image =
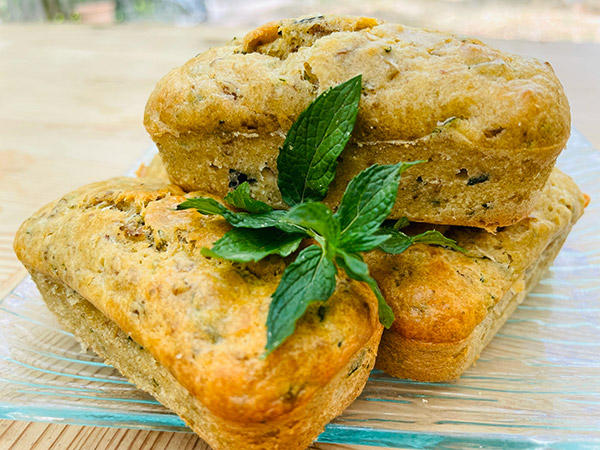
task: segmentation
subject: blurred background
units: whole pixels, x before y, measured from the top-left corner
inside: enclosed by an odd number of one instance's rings
[[[118,22],[154,22],[192,25],[203,23],[234,27],[252,27],[269,20],[319,12],[334,12],[340,14],[359,14],[385,18],[390,21],[490,38],[544,41],[600,42],[600,0],[350,0],[307,0],[301,1],[283,0],[38,0],[0,0],[0,22],[78,22],[98,24],[108,24]]]

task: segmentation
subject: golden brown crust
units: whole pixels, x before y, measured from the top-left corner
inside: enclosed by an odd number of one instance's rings
[[[242,265],[203,257],[199,250],[217,241],[229,227],[222,219],[202,215],[194,211],[175,211],[174,207],[184,199],[179,188],[155,180],[118,178],[84,187],[45,207],[21,226],[15,241],[15,252],[27,268],[66,285],[87,299],[171,371],[183,386],[216,416],[243,423],[255,423],[280,417],[306,405],[379,330],[376,301],[368,287],[340,275],[335,293],[319,312],[316,303],[300,321],[294,335],[265,359],[261,359],[266,341],[266,320],[270,299],[285,267],[285,260],[275,257],[260,262]]]
[[[342,412],[361,392],[373,367],[381,332],[374,333],[363,349],[353,356],[339,372],[302,407],[273,421],[248,425],[216,416],[186,390],[171,373],[146,350],[133,341],[109,319],[73,290],[39,273],[33,272],[32,276],[49,308],[57,317],[62,325],[84,343],[109,362],[138,387],[148,392],[183,418],[189,426],[207,441],[214,450],[242,449],[247,450],[301,450],[307,447],[323,429],[324,425]]]
[[[513,284],[502,298],[490,309],[485,317],[473,330],[470,335],[462,339],[450,342],[431,342],[403,337],[402,333],[388,332],[382,337],[377,362],[377,368],[398,377],[431,382],[451,380],[457,378],[471,365],[526,296],[529,291],[535,287],[555,258],[568,234],[569,226],[563,234],[557,237],[544,251],[535,264],[527,270],[525,280],[519,280]]]
[[[525,288],[532,288],[556,255],[571,227],[583,213],[585,197],[569,177],[555,168],[535,208],[528,218],[493,234],[477,229],[450,227],[444,230],[445,235],[456,240],[469,253],[465,254],[438,247],[416,245],[399,255],[384,254],[378,251],[368,254],[366,260],[386,299],[394,311],[396,319],[392,327],[384,332],[377,366],[394,376],[429,381],[438,381],[457,377],[476,359],[479,353],[524,295]]]
[[[144,125],[159,148],[170,176],[186,190],[205,189],[219,196],[225,195],[239,173],[251,180],[252,195],[277,207],[284,207],[276,183],[276,158],[286,132],[303,109],[321,92],[360,73],[363,77],[363,92],[356,128],[338,166],[338,175],[325,202],[336,206],[350,178],[373,163],[387,164],[403,160],[428,160],[405,173],[392,217],[406,216],[413,221],[494,228],[512,223],[528,215],[571,131],[568,102],[550,64],[497,51],[474,39],[389,24],[372,19],[323,16],[268,24],[229,44],[203,53],[161,79],[147,104]]]

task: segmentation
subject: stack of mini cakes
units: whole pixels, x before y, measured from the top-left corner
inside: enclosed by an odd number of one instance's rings
[[[277,155],[292,122],[319,93],[360,73],[364,84],[354,135],[340,158],[336,177],[324,202],[333,207],[338,205],[347,183],[369,165],[425,160],[404,173],[390,219],[408,218],[412,228],[441,230],[469,252],[465,254],[418,244],[399,256],[376,251],[367,256],[371,271],[395,312],[396,323],[384,333],[377,366],[392,375],[429,382],[457,378],[474,360],[554,259],[570,229],[583,212],[585,199],[571,179],[553,167],[570,134],[570,111],[562,86],[548,63],[500,52],[474,39],[384,23],[375,19],[320,16],[269,23],[222,47],[202,53],[161,79],[146,105],[145,126],[158,147],[170,180],[188,190],[199,190],[222,197],[246,180],[254,197],[276,207],[284,207],[277,185]]]
[[[269,23],[222,47],[203,52],[161,80],[147,103],[144,123],[161,154],[137,179],[117,178],[86,186],[45,207],[23,224],[15,240],[15,252],[30,272],[48,306],[65,328],[177,414],[216,450],[302,450],[360,394],[374,365],[394,376],[427,381],[453,379],[466,370],[554,259],[572,226],[582,214],[586,199],[570,178],[553,167],[570,133],[569,107],[561,86],[548,64],[494,50],[476,40],[384,23],[375,19],[319,16]],[[273,293],[296,255],[271,256],[258,262],[236,263],[203,252],[231,228],[222,218],[176,207],[194,196],[210,197],[212,206],[245,181],[252,197],[278,209],[286,208],[277,184],[277,156],[291,125],[321,92],[361,74],[363,82],[358,117],[350,141],[338,160],[337,173],[324,202],[335,210],[351,178],[374,164],[423,161],[404,172],[390,219],[409,236],[434,229],[457,241],[464,253],[436,245],[415,244],[399,255],[374,250],[362,256],[397,319],[385,332],[378,317],[378,300],[369,286],[338,271],[334,292],[325,304],[312,303],[280,346],[266,355],[267,316]]]

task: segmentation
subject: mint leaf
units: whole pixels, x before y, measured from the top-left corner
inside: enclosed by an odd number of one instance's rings
[[[370,251],[385,243],[390,237],[389,235],[385,234],[377,234],[373,235],[363,234],[353,235],[353,239],[349,240],[345,240],[343,246],[344,250],[351,253],[361,252],[365,252]]]
[[[304,313],[309,304],[314,301],[325,301],[334,293],[336,282],[336,269],[334,263],[326,257],[322,248],[313,244],[301,251],[295,262],[287,267],[277,288],[273,295],[267,318],[267,340],[266,349],[267,355],[277,347],[289,336],[294,332],[296,322]]]
[[[378,301],[379,319],[382,324],[387,328],[391,326],[395,319],[393,311],[387,303],[380,290],[376,281],[370,276],[367,264],[363,262],[359,255],[349,253],[342,251],[338,251],[336,258],[336,262],[339,267],[343,268],[347,275],[351,278],[360,281],[366,282],[374,293]]]
[[[253,214],[268,212],[272,210],[270,206],[264,202],[253,199],[250,195],[250,187],[248,182],[243,182],[233,191],[227,194],[224,199],[228,204]]]
[[[389,237],[386,241],[379,245],[379,249],[387,253],[394,254],[398,254],[403,252],[409,247],[414,244],[420,243],[434,245],[438,245],[450,248],[457,251],[466,252],[462,247],[458,246],[456,241],[445,237],[439,232],[435,230],[430,230],[415,236],[411,237],[400,231],[390,228],[381,228],[378,234]]]
[[[176,210],[195,209],[202,214],[211,215],[220,215],[232,226],[238,228],[252,228],[257,229],[275,227],[290,233],[297,233],[301,231],[296,227],[289,225],[283,220],[288,211],[274,210],[257,214],[241,213],[237,213],[230,210],[212,198],[198,197],[199,198],[188,199],[177,206]]]
[[[293,206],[308,201],[320,201],[325,197],[329,185],[334,178],[338,158],[348,141],[356,120],[361,92],[362,77],[360,75],[329,89],[320,95],[302,112],[289,131],[277,159],[278,175],[278,185],[283,199],[288,205]]]
[[[411,237],[400,231],[392,228],[381,228],[378,232],[378,234],[389,237],[386,241],[379,245],[378,249],[387,253],[394,254],[399,254],[405,251],[409,247],[414,243]]]
[[[438,231],[434,230],[429,230],[418,235],[411,237],[414,244],[420,243],[434,245],[438,245],[450,248],[456,251],[466,253],[467,250],[459,246],[455,240],[446,237]]]
[[[352,179],[346,189],[335,217],[340,221],[342,232],[340,246],[350,251],[355,251],[350,244],[360,235],[369,235],[375,233],[381,224],[389,214],[393,207],[397,196],[398,184],[401,175],[405,170],[422,161],[405,163],[401,162],[394,165],[374,165],[364,170]]]
[[[243,262],[258,261],[272,254],[277,254],[284,257],[289,255],[297,249],[304,236],[301,234],[290,234],[277,229],[269,228],[260,229],[238,228],[234,228],[225,234],[222,238],[217,241],[211,249],[203,249],[201,253],[205,256],[217,257],[237,262]]]
[[[272,211],[258,214],[238,213],[230,213],[223,216],[231,225],[237,228],[262,228],[275,227],[291,233],[298,232],[298,230],[290,227],[283,222],[283,217],[284,219],[286,211],[274,210]]]
[[[397,220],[393,227],[394,230],[399,230],[408,226],[411,223],[407,220],[409,219],[405,216],[398,220]]]
[[[321,246],[325,248],[329,258],[332,259],[340,236],[340,226],[338,221],[334,217],[330,209],[322,203],[311,202],[295,206],[288,213],[286,217],[287,221],[302,228],[309,235],[314,238]]]
[[[177,206],[176,210],[195,209],[202,214],[211,215],[223,215],[229,213],[233,213],[220,203],[215,200],[211,198],[203,197],[196,197],[198,198],[188,199],[181,203]]]

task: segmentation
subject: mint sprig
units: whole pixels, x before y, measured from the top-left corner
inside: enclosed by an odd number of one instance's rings
[[[335,175],[338,158],[349,139],[357,116],[361,90],[361,75],[322,93],[299,117],[290,130],[278,157],[278,185],[284,201],[292,207],[289,211],[273,210],[270,206],[251,197],[249,183],[244,183],[225,197],[225,201],[236,208],[248,212],[234,212],[214,199],[201,197],[187,200],[180,204],[177,209],[193,208],[203,214],[220,215],[234,227],[215,243],[212,249],[203,249],[203,255],[241,262],[258,261],[269,255],[287,256],[296,251],[304,238],[311,238],[315,243],[301,251],[294,262],[287,267],[272,297],[267,319],[267,355],[293,333],[297,321],[305,312],[310,302],[325,302],[335,290],[337,272],[341,270],[350,278],[366,283],[374,293],[378,301],[380,322],[388,328],[394,322],[394,315],[378,287],[360,253],[378,248],[386,252],[396,254],[417,243],[441,245],[463,251],[454,241],[433,230],[411,237],[399,230],[408,224],[407,220],[398,221],[395,227],[381,227],[395,204],[400,178],[404,171],[423,161],[371,166],[354,177],[348,185],[335,214],[320,201],[326,196],[328,187]]]
[[[362,77],[359,75],[343,83],[324,92],[302,112],[289,131],[277,159],[278,173],[278,186],[284,201],[291,206],[310,201],[320,201],[325,198],[328,188],[334,177],[338,158],[348,142],[358,114],[358,105],[360,98]]]
[[[289,226],[282,219],[288,212],[281,210],[273,210],[261,213],[253,214],[245,212],[236,213],[226,207],[212,198],[201,197],[186,200],[177,206],[176,210],[195,209],[199,212],[206,215],[220,215],[232,226],[238,228],[244,228],[259,229],[275,227],[287,232],[293,233],[298,230]]]

